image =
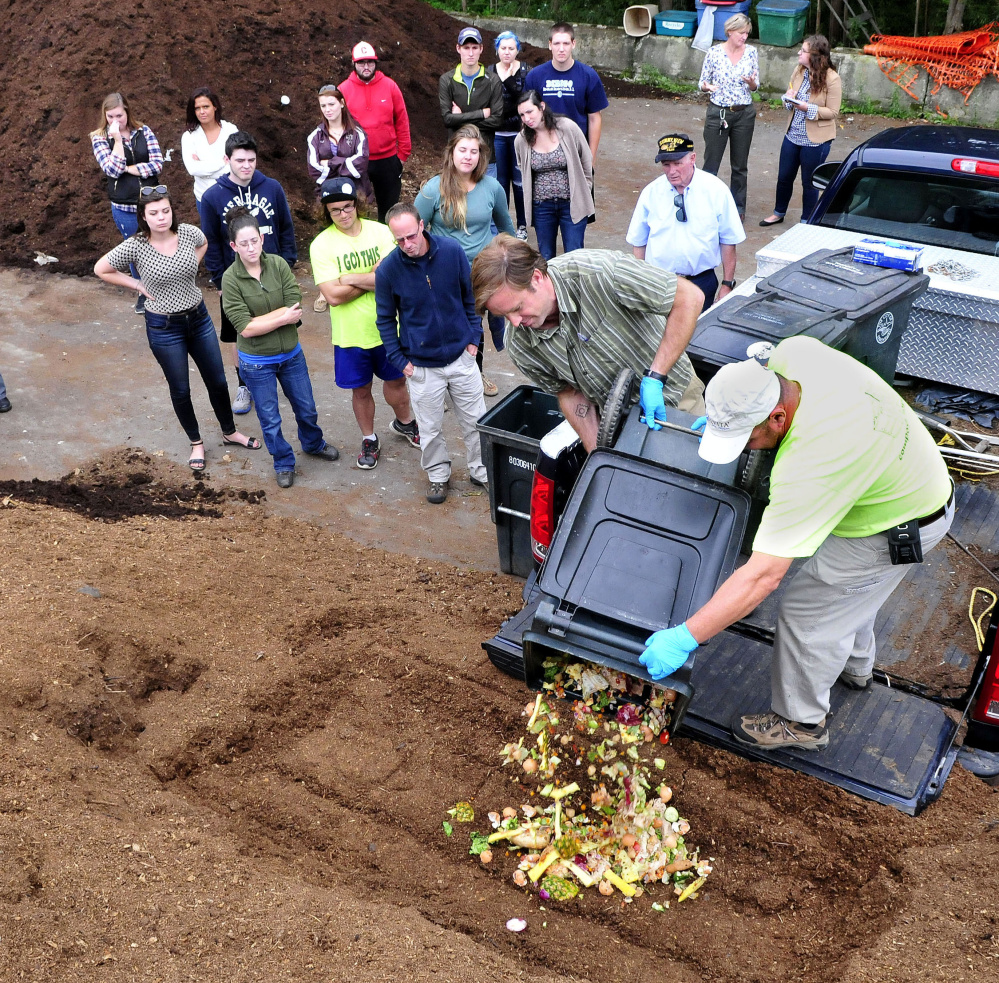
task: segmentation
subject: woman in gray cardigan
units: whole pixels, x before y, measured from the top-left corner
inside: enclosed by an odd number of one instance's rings
[[[592,192],[592,157],[586,139],[577,125],[568,118],[554,115],[534,89],[522,92],[517,109],[524,127],[515,140],[515,152],[522,173],[526,220],[535,227],[540,254],[546,259],[555,257],[557,234],[561,229],[563,252],[583,248],[586,223],[595,213]]]

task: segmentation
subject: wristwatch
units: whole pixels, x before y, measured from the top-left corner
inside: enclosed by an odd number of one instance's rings
[[[729,288],[730,289],[734,289],[737,283],[738,282],[734,279],[730,280],[722,280],[721,285]]]
[[[668,381],[668,376],[650,369],[644,371],[643,376],[664,383]]]

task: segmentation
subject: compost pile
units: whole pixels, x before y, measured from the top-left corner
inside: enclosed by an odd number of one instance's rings
[[[578,895],[577,883],[611,897],[618,890],[629,900],[644,893],[641,884],[672,884],[680,902],[695,895],[713,869],[685,841],[691,825],[671,803],[674,790],[662,779],[667,760],[649,755],[648,749],[668,742],[670,717],[678,694],[672,690],[649,686],[639,679],[604,667],[551,657],[544,664],[544,690],[524,710],[529,738],[509,743],[502,750],[503,764],[519,766],[528,778],[540,782],[538,802],[548,798],[550,805],[522,805],[519,813],[512,807],[488,814],[495,831],[485,839],[473,837],[472,850],[485,863],[492,861],[492,844],[527,850],[512,878],[519,887],[540,883],[540,899],[566,901]],[[567,696],[567,687],[578,694],[567,716],[551,698]],[[569,772],[579,777],[560,785],[560,775]],[[470,819],[466,810],[455,808],[456,819]]]
[[[226,979],[258,983],[389,980],[521,983],[652,980],[730,983],[913,983],[941,979],[991,980],[999,955],[999,795],[957,767],[938,802],[915,820],[786,770],[751,762],[682,738],[646,740],[638,721],[640,740],[625,742],[615,708],[579,732],[571,703],[558,701],[557,670],[541,701],[560,724],[525,737],[524,684],[495,671],[479,644],[521,607],[521,584],[513,579],[377,549],[348,539],[352,514],[337,501],[319,526],[273,515],[271,502],[220,496],[193,513],[188,470],[156,456],[125,453],[73,469],[42,496],[9,484],[0,495],[0,583],[5,627],[0,639],[0,979],[122,982]],[[635,776],[631,747],[651,763],[646,800],[676,809],[688,854],[715,867],[696,899],[677,903],[676,883],[629,881],[619,847],[608,858],[618,877],[645,897],[586,889],[571,871],[540,897],[546,871],[526,891],[511,878],[531,848],[506,856],[504,841],[483,845],[497,856],[491,863],[471,862],[469,830],[495,835],[482,818],[442,836],[441,817],[461,797],[480,810],[513,808],[526,826],[559,802],[564,829],[623,831],[619,781],[601,771],[620,762]],[[496,754],[521,738],[539,767],[533,775]],[[560,760],[553,779],[541,774],[540,733]],[[566,882],[581,889],[571,903],[557,900]],[[173,491],[185,508],[163,511]],[[593,804],[602,783],[611,802]],[[603,761],[587,757],[604,743]]]
[[[181,160],[180,143],[188,97],[195,86],[210,85],[220,93],[226,118],[252,133],[258,141],[260,170],[279,180],[289,195],[302,257],[315,233],[313,192],[306,171],[306,136],[318,123],[315,93],[322,84],[341,82],[351,71],[350,50],[361,38],[375,44],[380,67],[398,83],[407,101],[415,152],[406,174],[406,192],[412,197],[422,180],[437,170],[446,135],[438,107],[437,78],[455,63],[456,20],[418,0],[341,0],[333,5],[316,0],[285,4],[272,0],[235,0],[212,4],[187,0],[166,4],[142,0],[123,6],[69,0],[56,4],[9,0],[0,23],[0,42],[5,54],[0,70],[0,101],[8,110],[0,128],[0,264],[34,267],[36,253],[57,257],[46,271],[83,274],[117,241],[101,173],[94,160],[88,135],[98,124],[103,96],[110,91],[124,91],[138,120],[151,126],[164,151],[174,150],[161,176],[172,190],[182,221],[197,222],[191,183]],[[491,33],[483,32],[491,51]]]

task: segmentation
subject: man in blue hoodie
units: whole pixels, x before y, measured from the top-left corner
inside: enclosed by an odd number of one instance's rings
[[[227,138],[225,149],[225,160],[230,170],[203,194],[201,206],[202,230],[208,241],[205,264],[213,283],[219,292],[221,316],[220,341],[231,347],[231,360],[236,370],[238,389],[232,408],[234,413],[241,414],[248,412],[252,404],[250,393],[240,374],[236,343],[238,334],[221,306],[222,276],[234,259],[225,217],[236,207],[247,207],[257,219],[263,239],[265,252],[283,257],[291,267],[297,260],[297,249],[292,218],[285,193],[279,182],[257,171],[257,143],[246,131],[238,131]]]
[[[411,406],[419,427],[422,466],[429,476],[428,503],[441,505],[446,499],[452,466],[442,432],[445,394],[449,394],[466,447],[470,482],[484,488],[487,480],[476,423],[485,412],[482,380],[475,360],[482,322],[476,313],[468,260],[456,239],[428,235],[414,205],[401,203],[389,208],[385,219],[398,247],[382,259],[375,270],[376,323],[389,360],[408,378]]]

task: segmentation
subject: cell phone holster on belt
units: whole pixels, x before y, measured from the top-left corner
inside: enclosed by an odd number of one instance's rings
[[[890,561],[892,565],[919,563],[923,562],[919,524],[917,520],[910,520],[888,530],[887,534],[889,546]]]

